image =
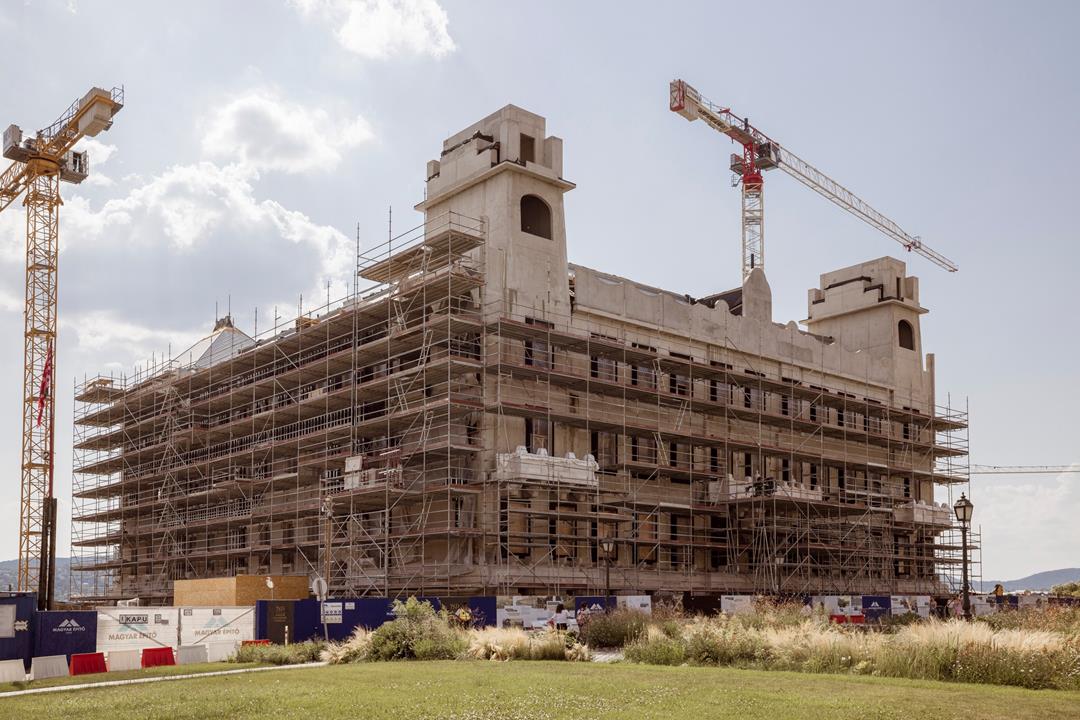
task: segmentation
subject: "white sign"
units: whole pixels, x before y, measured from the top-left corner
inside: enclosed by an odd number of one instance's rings
[[[157,608],[134,611],[131,608],[98,608],[97,647],[98,651],[106,652],[111,650],[165,647],[176,647],[178,643],[179,610],[175,608]]]
[[[16,605],[12,604],[2,604],[0,607],[0,638],[11,638],[15,637],[16,626]]]
[[[254,612],[252,607],[202,607],[183,609],[181,616],[180,644],[185,646],[194,645],[203,645],[207,647],[209,662],[215,662],[224,660],[234,653],[243,641],[254,639]]]
[[[721,595],[721,611],[727,614],[737,614],[754,612],[754,596],[748,595]]]
[[[343,621],[343,603],[339,602],[322,602],[322,622],[326,624],[341,624]]]
[[[648,615],[652,615],[652,597],[645,595],[641,596],[616,596],[617,604],[619,608],[631,610],[644,613]]]
[[[891,597],[891,615],[896,616],[900,616],[908,614],[917,614],[921,617],[926,618],[930,617],[931,605],[931,598],[927,596],[906,595],[902,596],[895,595]]]
[[[828,615],[844,615],[849,616],[862,614],[862,596],[858,596],[842,595],[838,596],[833,595],[831,596],[813,596],[811,600],[814,610],[819,610],[823,607]]]

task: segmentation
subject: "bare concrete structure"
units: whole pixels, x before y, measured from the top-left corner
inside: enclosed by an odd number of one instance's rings
[[[966,411],[942,406],[934,386],[933,356],[922,353],[918,282],[898,259],[884,258],[827,273],[810,293],[805,327],[773,322],[770,286],[759,269],[735,290],[697,299],[568,263],[562,196],[575,187],[562,176],[562,140],[547,136],[544,118],[511,105],[445,140],[440,158],[428,163],[424,224],[359,257],[357,271],[370,287],[255,340],[222,320],[211,336],[183,356],[132,378],[96,377],[77,386],[74,545],[77,596],[98,601],[132,597],[168,603],[176,579],[253,574],[303,573],[327,578],[334,594],[586,593],[603,591],[607,573],[616,592],[936,593],[946,589],[960,557],[951,511],[940,505],[967,476]]]

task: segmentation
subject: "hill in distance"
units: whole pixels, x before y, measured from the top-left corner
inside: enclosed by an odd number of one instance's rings
[[[65,557],[56,557],[57,571],[55,581],[56,600],[63,601],[67,599],[69,588],[70,559]],[[5,591],[16,588],[18,564],[17,560],[0,561],[0,590]]]
[[[1049,591],[1053,586],[1067,583],[1080,581],[1080,568],[1065,568],[1037,573],[1020,579],[1007,581],[995,580],[984,580],[980,583],[973,583],[974,590],[982,592],[991,592],[997,583],[1002,584],[1006,592],[1014,592],[1026,590],[1039,591]]]

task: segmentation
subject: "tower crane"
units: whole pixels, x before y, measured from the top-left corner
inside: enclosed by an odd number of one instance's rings
[[[57,327],[57,273],[59,234],[60,182],[81,183],[89,174],[89,154],[72,149],[82,137],[92,137],[111,127],[113,117],[124,105],[123,87],[106,90],[95,87],[69,106],[57,120],[24,141],[20,127],[11,124],[3,133],[3,156],[13,162],[0,176],[0,213],[22,195],[25,209],[26,243],[24,338],[20,519],[17,590],[38,592],[39,607],[48,608],[53,591],[57,514],[53,493],[54,455],[55,344]]]
[[[742,154],[731,154],[730,167],[742,189],[742,275],[744,280],[754,268],[764,266],[764,192],[762,171],[780,168],[800,182],[903,245],[909,251],[914,251],[952,273],[959,269],[955,263],[923,244],[919,237],[911,235],[850,191],[785,148],[729,109],[715,105],[684,81],[678,78],[670,83],[670,109],[690,121],[700,119],[742,147]]]

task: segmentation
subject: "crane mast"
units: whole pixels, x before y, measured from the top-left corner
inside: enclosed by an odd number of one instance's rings
[[[81,183],[89,173],[88,153],[72,150],[81,137],[92,137],[111,127],[113,117],[123,106],[123,88],[93,89],[70,105],[55,122],[24,141],[20,128],[12,124],[3,133],[3,156],[13,162],[0,176],[0,213],[22,195],[25,209],[26,241],[23,392],[21,397],[23,430],[22,441],[19,545],[17,590],[38,592],[38,604],[44,609],[50,605],[53,587],[57,519],[54,493],[55,377],[57,314],[57,272],[59,237],[60,182]]]
[[[842,185],[786,149],[729,109],[714,104],[683,80],[675,80],[670,83],[669,108],[691,121],[700,119],[742,147],[742,152],[731,156],[730,167],[742,189],[742,272],[744,280],[755,267],[764,267],[764,186],[761,171],[779,168],[803,184],[901,244],[909,251],[915,252],[952,273],[959,268],[952,261],[923,244],[920,238],[911,235]]]

